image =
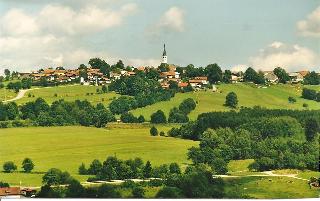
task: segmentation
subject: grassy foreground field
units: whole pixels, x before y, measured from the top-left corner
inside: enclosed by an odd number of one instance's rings
[[[8,89],[3,88],[1,89],[0,90],[0,101],[2,101],[14,98],[14,96],[15,98],[17,94],[12,90],[8,90]]]
[[[101,89],[101,86],[95,86],[89,85],[91,86],[75,85],[64,85],[56,87],[35,88],[27,92],[26,93],[22,99],[16,100],[17,104],[22,104],[30,101],[34,101],[35,99],[40,97],[46,100],[49,104],[60,99],[63,99],[67,101],[73,101],[77,99],[82,100],[87,100],[93,104],[102,103],[107,105],[111,102],[113,98],[118,97],[119,95],[113,92],[101,94],[97,94],[96,91],[97,89]],[[28,98],[28,94],[30,94],[33,96],[29,97]],[[57,96],[54,95],[56,94]]]
[[[307,103],[310,109],[320,109],[320,104],[315,101],[308,100],[301,98],[302,89],[302,85],[275,85],[265,88],[257,88],[255,85],[239,83],[240,84],[222,84],[217,86],[219,91],[218,92],[206,91],[183,93],[179,93],[169,101],[160,102],[146,107],[137,109],[132,111],[134,115],[143,115],[148,120],[150,120],[150,115],[160,109],[164,111],[168,117],[171,108],[176,107],[186,98],[192,98],[198,102],[196,109],[190,113],[189,118],[195,120],[199,114],[212,111],[225,111],[230,109],[224,106],[226,95],[232,91],[237,94],[239,102],[239,106],[252,107],[257,105],[268,108],[283,109],[303,109],[303,103]],[[288,97],[290,96],[296,98],[297,102],[293,104],[288,102]],[[320,86],[305,86],[313,89],[320,90]]]
[[[149,133],[149,125],[133,125],[124,127],[113,126],[112,128],[102,129],[72,126],[74,127],[21,128],[0,129],[0,162],[2,170],[2,164],[6,161],[13,161],[18,167],[18,171],[22,171],[21,166],[22,161],[25,157],[29,157],[34,161],[35,165],[34,171],[41,174],[8,173],[0,173],[0,179],[17,186],[21,180],[23,185],[39,186],[41,182],[42,173],[53,167],[68,171],[75,177],[82,181],[86,180],[86,176],[77,175],[79,165],[83,162],[88,165],[94,159],[105,160],[108,156],[112,156],[116,155],[118,158],[125,159],[140,157],[145,161],[150,160],[153,165],[158,165],[166,163],[176,162],[183,166],[191,162],[187,160],[187,149],[193,146],[197,146],[198,142],[167,137],[152,137]],[[167,131],[172,126],[157,126],[159,131]]]

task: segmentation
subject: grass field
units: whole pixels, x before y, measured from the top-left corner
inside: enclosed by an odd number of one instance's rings
[[[142,114],[149,121],[151,114],[160,109],[164,111],[167,117],[171,108],[176,107],[186,98],[192,98],[198,102],[196,109],[190,113],[189,118],[195,120],[199,114],[212,111],[225,111],[230,109],[224,106],[226,95],[232,91],[237,94],[239,102],[239,107],[241,106],[252,107],[257,105],[268,108],[287,109],[303,109],[303,103],[307,103],[310,109],[320,109],[320,105],[318,102],[304,99],[301,98],[302,89],[302,85],[274,85],[267,88],[258,88],[254,85],[239,83],[241,84],[224,84],[218,85],[219,92],[205,91],[183,93],[179,93],[169,101],[160,102],[143,108],[139,108],[131,112],[136,115]],[[296,98],[297,102],[293,104],[288,102],[288,97],[290,96]],[[306,86],[309,88],[320,90],[320,86]]]
[[[239,194],[241,192],[253,198],[275,199],[294,198],[319,198],[319,190],[315,188],[310,189],[307,181],[296,179],[284,177],[242,177],[240,178],[225,178],[226,184],[226,190],[230,192],[235,191]]]
[[[61,86],[55,87],[50,87],[35,89],[28,91],[23,98],[16,101],[18,104],[22,104],[30,101],[34,101],[36,98],[40,97],[45,99],[49,104],[57,100],[62,99],[66,100],[67,101],[73,101],[77,99],[81,100],[85,100],[85,99],[89,101],[93,104],[102,103],[108,105],[112,100],[114,98],[118,96],[120,96],[113,92],[101,94],[96,94],[96,89],[101,89],[101,86],[96,86],[70,85],[65,85]],[[30,97],[28,97],[28,93],[29,94],[33,95]],[[57,94],[57,96],[54,95]]]
[[[11,99],[15,97],[16,97],[17,94],[12,90],[8,90],[8,89],[3,88],[1,89],[0,90],[0,101]]]
[[[153,165],[158,165],[166,163],[176,162],[183,166],[191,162],[187,160],[187,149],[193,146],[197,146],[198,142],[193,141],[167,137],[153,137],[149,135],[150,125],[128,125],[125,127],[110,126],[112,127],[104,129],[81,127],[40,127],[0,129],[0,163],[2,169],[2,164],[6,161],[13,161],[18,167],[18,171],[21,171],[21,162],[25,157],[29,157],[34,161],[35,165],[34,172],[38,172],[41,174],[28,174],[20,173],[14,174],[0,173],[0,179],[16,185],[22,180],[23,185],[40,185],[41,181],[42,173],[53,167],[68,171],[82,182],[87,178],[77,176],[78,167],[83,162],[88,165],[94,159],[105,160],[108,156],[115,155],[119,158],[126,159],[137,157],[141,157],[144,161],[150,160]],[[168,131],[172,126],[157,126],[159,131]]]

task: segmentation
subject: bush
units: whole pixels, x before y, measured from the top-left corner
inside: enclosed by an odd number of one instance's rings
[[[86,168],[84,163],[83,163],[79,166],[78,173],[81,175],[85,175],[89,172],[88,171]]]
[[[156,127],[152,126],[150,130],[150,135],[153,136],[157,136],[158,135],[158,131]]]
[[[163,111],[162,110],[158,110],[158,111],[152,114],[151,117],[151,123],[159,124],[161,123],[165,123],[167,122],[166,117]]]
[[[0,181],[0,188],[10,187],[9,183],[4,182]]]
[[[137,186],[133,188],[132,192],[133,198],[143,198],[145,193],[144,189],[140,186]]]
[[[183,197],[182,192],[179,188],[175,187],[172,187],[166,186],[164,187],[160,190],[159,191],[156,195],[156,198],[183,198],[184,196]]]
[[[165,135],[164,131],[162,131],[158,134],[161,136],[165,136]]]
[[[67,184],[71,179],[70,174],[67,172],[63,172],[60,170],[55,168],[51,168],[46,172],[42,178],[43,181],[41,181],[45,184],[50,185],[48,186],[54,185]]]
[[[290,96],[288,99],[289,103],[295,103],[297,100],[293,97]]]
[[[33,161],[29,158],[25,158],[22,163],[22,167],[24,170],[24,171],[28,173],[32,171],[34,167],[34,165]]]
[[[238,99],[236,94],[237,93],[231,92],[227,94],[226,99],[225,105],[230,107],[232,108],[236,108],[238,104]]]
[[[194,100],[191,98],[187,98],[189,99],[185,99],[179,106],[179,110],[183,112],[184,114],[188,114],[193,110],[196,108],[196,104]]]
[[[7,173],[17,170],[17,166],[11,161],[8,161],[4,163],[3,166],[4,172],[8,172]]]
[[[307,103],[303,103],[303,107],[306,108],[308,107],[308,104]]]

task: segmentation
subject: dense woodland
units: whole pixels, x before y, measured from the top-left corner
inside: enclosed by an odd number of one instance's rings
[[[171,129],[168,133],[169,136],[187,138],[187,139],[200,140],[200,144],[199,148],[194,147],[189,150],[188,156],[195,164],[202,163],[210,165],[217,173],[224,174],[227,172],[227,164],[230,160],[247,159],[253,158],[256,161],[249,167],[253,170],[261,171],[286,168],[318,170],[319,148],[318,134],[320,131],[320,110],[311,111],[277,110],[269,110],[257,107],[255,108],[244,108],[237,112],[232,111],[228,112],[215,112],[200,114],[196,122],[190,122],[178,128]]]

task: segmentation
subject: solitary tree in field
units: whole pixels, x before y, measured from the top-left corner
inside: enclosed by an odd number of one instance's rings
[[[4,171],[8,173],[13,171],[17,169],[17,167],[12,161],[8,161],[4,163],[3,167]]]
[[[156,127],[152,126],[154,127],[151,127],[150,131],[150,135],[153,136],[157,136],[158,135],[158,131]]]
[[[230,107],[232,108],[236,108],[238,104],[238,99],[236,94],[237,93],[231,92],[227,94],[226,99],[225,105]]]
[[[32,171],[34,167],[34,165],[33,161],[29,158],[25,158],[22,163],[22,167],[24,170],[24,171],[28,173]]]

